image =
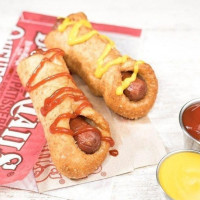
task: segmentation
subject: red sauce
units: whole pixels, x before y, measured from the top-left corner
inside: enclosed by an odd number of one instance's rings
[[[53,75],[49,77],[48,77],[32,86],[31,86],[36,77],[40,71],[44,66],[45,62],[50,61],[50,62],[53,61],[54,58],[59,55],[64,55],[64,52],[62,50],[58,49],[52,49],[50,50],[49,50],[45,52],[41,50],[36,50],[36,53],[42,53],[40,54],[45,55],[52,52],[55,53],[49,58],[45,57],[41,62],[39,65],[34,71],[32,75],[28,81],[26,87],[27,91],[29,92],[39,87],[47,82],[52,80],[63,76],[67,76],[68,78],[69,74],[65,72]]]
[[[200,141],[200,103],[195,103],[197,104],[192,105],[185,109],[185,110],[182,117],[183,124],[185,128],[190,135],[196,139]]]
[[[118,152],[115,148],[114,150],[111,150],[109,151],[110,155],[115,157],[118,156],[119,153]]]
[[[70,129],[65,128],[63,127],[59,127],[57,126],[60,121],[61,120],[63,119],[76,118],[81,112],[85,107],[91,106],[92,105],[88,102],[83,102],[76,110],[74,113],[65,113],[58,116],[50,127],[50,129],[51,133],[56,134],[54,133],[69,134],[73,136],[74,134],[72,130]]]
[[[104,141],[105,141],[109,143],[112,148],[115,144],[114,140],[110,137],[105,137],[107,136],[101,138],[103,142]]]
[[[27,83],[27,91],[30,92],[45,84],[45,83],[58,78],[60,77],[67,76],[68,78],[69,74],[66,72],[62,72],[64,73],[59,73],[48,77],[39,82],[32,86],[31,87],[31,83],[32,83],[34,79],[31,80],[30,78],[31,81]]]
[[[41,112],[43,116],[46,116],[48,113],[50,111],[65,100],[67,97],[72,98],[76,101],[83,100],[87,101],[87,99],[79,89],[77,89],[69,87],[64,87],[57,90],[49,97],[45,99],[44,105],[41,109]],[[71,92],[76,93],[78,94],[71,94]]]
[[[44,117],[45,116],[53,109],[58,105],[62,103],[66,98],[71,98],[75,101],[83,101],[78,107],[75,111],[74,113],[66,113],[59,115],[51,125],[50,128],[50,132],[53,134],[59,133],[60,134],[68,134],[74,136],[78,134],[80,134],[86,131],[94,131],[99,130],[94,127],[85,127],[81,128],[74,132],[70,129],[69,129],[62,127],[58,127],[58,124],[61,120],[66,119],[75,118],[80,114],[83,109],[89,106],[92,106],[85,96],[84,95],[82,91],[78,89],[69,87],[64,87],[55,91],[50,97],[46,98],[44,102],[44,106],[41,109],[41,113]],[[45,52],[41,50],[36,50],[35,53],[39,53],[43,55],[46,55],[50,53],[54,53],[49,58],[45,57],[34,71],[32,75],[28,81],[26,87],[29,92],[33,91],[34,90],[48,82],[57,78],[65,76],[71,79],[72,82],[74,83],[72,78],[70,74],[66,72],[55,74],[44,79],[33,85],[32,85],[35,79],[41,70],[44,66],[45,62],[52,61],[56,56],[60,55],[64,55],[64,51],[54,48],[56,49],[51,49]],[[114,145],[114,140],[110,137],[101,137],[101,140],[109,143],[112,148]],[[110,155],[115,156],[119,155],[117,150],[110,150]]]
[[[89,126],[85,126],[87,127],[79,128],[78,130],[74,131],[74,136],[75,136],[82,133],[89,131],[95,132],[96,133],[101,134],[99,130],[97,128]]]

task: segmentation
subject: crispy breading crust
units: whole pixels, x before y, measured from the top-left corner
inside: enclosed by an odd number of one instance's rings
[[[36,89],[31,92],[30,93],[31,98],[38,117],[41,122],[43,126],[49,149],[51,154],[52,160],[59,171],[64,175],[72,179],[77,179],[86,177],[90,174],[94,172],[102,163],[106,157],[110,146],[108,142],[101,141],[101,145],[99,150],[93,154],[87,154],[80,150],[74,140],[73,136],[65,134],[53,134],[49,131],[50,126],[59,115],[64,113],[71,112],[75,111],[82,101],[75,102],[72,98],[67,98],[60,104],[47,114],[46,118],[41,114],[40,110],[44,103],[45,99],[53,94],[57,89],[68,86],[69,87],[77,88],[75,84],[69,78],[65,77],[60,77],[56,79],[48,82]],[[17,69],[18,74],[23,85],[25,87],[27,83],[32,74],[35,69],[40,63],[44,56],[40,54],[36,54],[23,60],[19,65]],[[34,84],[42,80],[47,77],[58,73],[65,72],[69,72],[63,59],[61,56],[54,58],[54,62],[46,62],[43,68],[39,73],[34,82]],[[110,136],[110,132],[108,124],[102,116],[91,107],[87,107],[82,110],[81,115],[93,121],[98,129],[100,130],[103,136]],[[69,128],[69,119],[66,119],[59,122],[58,126],[61,127]]]
[[[85,42],[73,46],[69,46],[67,42],[70,30],[71,30],[72,26],[68,26],[64,32],[59,32],[58,30],[54,30],[49,33],[46,38],[45,41],[47,48],[60,48],[66,52],[65,60],[71,71],[79,75],[87,84],[93,93],[98,96],[103,96],[106,103],[114,112],[124,117],[131,119],[136,119],[145,116],[149,111],[153,105],[155,101],[157,95],[158,87],[158,82],[155,74],[151,66],[145,63],[139,66],[139,75],[144,79],[147,84],[147,94],[142,100],[138,101],[130,101],[124,94],[119,96],[115,93],[117,87],[121,85],[122,79],[121,72],[126,71],[133,71],[133,66],[136,61],[130,58],[124,64],[118,65],[114,65],[103,75],[101,79],[96,78],[94,75],[95,70],[97,66],[97,60],[102,53],[107,43],[106,39],[103,39],[97,34]],[[105,63],[117,58],[121,55],[117,49],[113,48],[105,59]],[[87,19],[84,13],[78,13],[67,16],[72,20],[77,21],[81,19]],[[78,35],[82,35],[86,33],[92,29],[81,27]]]

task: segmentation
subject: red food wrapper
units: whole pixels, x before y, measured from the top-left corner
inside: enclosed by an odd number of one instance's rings
[[[34,165],[37,161],[41,151],[46,142],[41,124],[38,121],[36,114],[33,108],[32,103],[25,89],[21,84],[18,76],[16,72],[16,67],[22,59],[28,56],[34,49],[39,48],[45,49],[45,46],[43,42],[46,34],[51,30],[56,21],[56,17],[49,16],[27,12],[23,12],[16,26],[12,32],[3,49],[0,53],[0,185],[10,183],[24,178],[32,170]],[[135,29],[103,24],[92,23],[93,27],[98,30],[102,31],[118,33],[139,37],[141,33],[141,29]]]
[[[57,18],[53,17],[33,14],[24,12],[20,18],[16,26],[9,37],[3,49],[0,53],[0,184],[4,184],[23,179],[30,171],[33,167],[46,141],[44,135],[42,126],[38,120],[30,99],[27,93],[22,85],[16,72],[16,68],[20,60],[28,56],[30,52],[37,48],[44,48],[43,40],[45,36],[51,29]]]

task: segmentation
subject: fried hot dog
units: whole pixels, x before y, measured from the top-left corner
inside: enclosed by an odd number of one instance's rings
[[[91,105],[81,90],[78,89],[69,72],[63,58],[64,52],[59,49],[52,49],[45,52],[40,50],[35,52],[36,53],[20,62],[17,71],[23,85],[29,93],[38,117],[42,124],[50,151],[52,160],[59,171],[61,173],[70,178],[75,179],[84,178],[93,172],[102,164],[108,153],[109,147],[114,145],[113,141],[110,135],[109,125],[101,115],[93,109]],[[90,120],[93,124],[88,123],[87,120]]]
[[[137,61],[127,56],[122,56],[119,51],[115,48],[115,44],[107,36],[102,35],[92,28],[92,26],[88,21],[86,15],[83,13],[70,14],[67,18],[59,18],[52,31],[46,36],[45,43],[48,49],[58,47],[64,50],[66,63],[71,71],[79,75],[88,85],[93,93],[98,96],[103,96],[106,103],[114,112],[124,117],[131,119],[136,119],[145,116],[149,111],[153,105],[157,96],[158,84],[156,76],[150,65],[142,61]]]

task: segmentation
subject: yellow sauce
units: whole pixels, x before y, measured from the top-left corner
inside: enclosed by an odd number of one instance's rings
[[[81,36],[78,36],[79,30],[81,26],[84,26],[88,28],[92,28],[91,24],[86,20],[81,20],[77,22],[71,21],[70,22],[69,18],[65,18],[65,20],[58,26],[58,30],[61,32],[63,32],[68,26],[73,25],[72,29],[71,30],[69,35],[68,42],[69,45],[73,45],[77,44],[82,43],[88,40],[94,35],[98,33],[96,30],[93,30]]]
[[[142,61],[136,61],[134,65],[134,73],[130,76],[132,77],[127,78],[124,80],[122,82],[121,86],[118,87],[116,91],[117,96],[118,95],[122,95],[124,90],[130,86],[128,85],[132,84],[130,83],[136,80],[139,69],[139,65],[145,63]]]
[[[160,167],[158,177],[160,183],[164,191],[174,200],[200,200],[200,154],[193,152],[181,152],[172,155],[164,160]]]
[[[100,37],[107,40],[108,42],[103,52],[99,58],[98,57],[97,63],[97,67],[95,71],[95,75],[97,78],[101,78],[102,76],[108,69],[106,69],[102,67],[103,65],[104,60],[105,58],[109,53],[112,48],[114,48],[115,44],[115,43],[106,36],[104,35],[100,35]],[[109,66],[108,67],[109,69]]]
[[[85,34],[81,36],[78,36],[79,30],[82,26],[84,26],[88,28],[92,28],[92,25],[86,20],[74,21],[70,21],[70,19],[69,18],[65,18],[65,20],[58,27],[58,31],[63,32],[68,26],[73,25],[73,26],[69,34],[68,41],[68,45],[74,45],[82,43],[88,40],[96,34],[98,34],[101,38],[106,39],[108,43],[107,44],[104,50],[99,58],[98,57],[97,63],[97,67],[95,71],[95,77],[100,79],[103,75],[105,73],[106,73],[111,66],[125,63],[127,61],[128,57],[127,55],[119,57],[105,64],[104,65],[104,60],[108,55],[111,50],[115,46],[114,42],[104,35],[100,35],[96,30],[92,30]],[[137,61],[135,65],[134,66],[134,72],[130,78],[126,78],[123,82],[122,80],[122,85],[117,88],[116,93],[118,95],[122,95],[125,88],[126,89],[131,83],[131,82],[135,81],[138,72],[139,64],[141,64],[141,61]]]
[[[65,18],[63,22],[61,22],[63,23],[58,26],[58,30],[59,32],[63,32],[68,26],[75,24],[75,22],[69,20],[69,18]]]

